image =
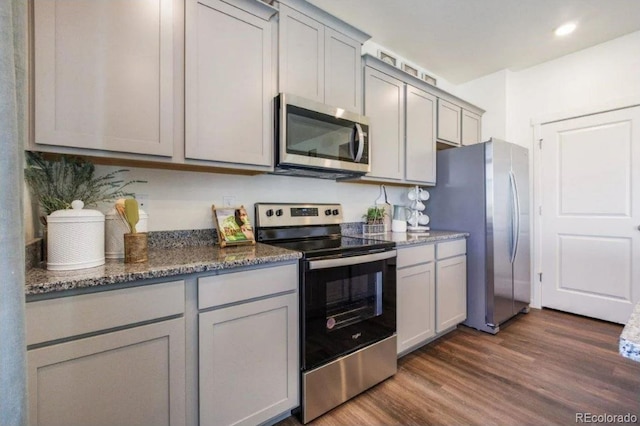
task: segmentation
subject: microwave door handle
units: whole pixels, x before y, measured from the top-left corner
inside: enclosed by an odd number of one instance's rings
[[[356,154],[354,158],[354,162],[359,163],[362,157],[364,150],[364,133],[362,128],[360,124],[359,123],[355,123],[355,127],[357,135],[358,145],[357,153]]]

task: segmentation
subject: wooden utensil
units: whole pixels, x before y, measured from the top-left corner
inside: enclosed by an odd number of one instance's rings
[[[139,211],[138,202],[134,199],[125,199],[125,215],[131,231],[131,233],[137,233],[136,226],[139,220]]]

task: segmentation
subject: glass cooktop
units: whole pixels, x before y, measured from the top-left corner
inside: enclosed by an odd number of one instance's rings
[[[287,249],[303,252],[304,258],[319,257],[331,257],[352,256],[350,255],[364,254],[377,251],[384,251],[393,249],[396,243],[353,236],[334,236],[336,237],[295,240],[289,241],[270,241],[265,243]]]

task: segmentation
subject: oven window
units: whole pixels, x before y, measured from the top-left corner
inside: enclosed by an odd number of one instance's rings
[[[378,272],[370,275],[361,275],[353,277],[330,281],[326,283],[326,322],[328,330],[336,330],[364,320],[378,316],[382,314],[382,272]]]

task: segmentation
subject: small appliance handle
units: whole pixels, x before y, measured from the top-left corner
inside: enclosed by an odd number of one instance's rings
[[[389,259],[396,256],[396,250],[392,250],[384,252],[346,257],[333,259],[319,260],[314,260],[308,261],[309,270],[327,269],[337,267],[354,265]]]
[[[355,129],[357,134],[358,148],[356,154],[354,158],[354,162],[359,163],[362,157],[364,149],[364,133],[362,127],[359,123],[355,123],[354,126]]]

